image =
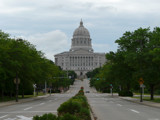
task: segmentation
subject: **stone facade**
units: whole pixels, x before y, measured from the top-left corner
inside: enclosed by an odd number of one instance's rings
[[[83,23],[81,20],[80,25],[76,30],[75,30],[73,34],[72,43],[70,51],[59,53],[61,54],[57,54],[53,57],[55,57],[55,63],[56,65],[61,67],[64,70],[72,70],[76,72],[79,78],[84,78],[86,73],[89,71],[91,71],[96,68],[103,66],[104,63],[106,62],[105,53],[94,53],[92,48],[92,44],[89,32],[83,25]]]

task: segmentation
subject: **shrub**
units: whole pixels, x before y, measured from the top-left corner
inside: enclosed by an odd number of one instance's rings
[[[134,94],[130,91],[119,91],[118,95],[119,93],[119,96],[128,96],[132,97],[133,95]]]
[[[58,109],[58,116],[62,115],[66,113],[74,114],[79,112],[81,108],[81,107],[80,103],[77,102],[72,100],[68,100],[70,101],[64,102],[63,105],[62,103]]]
[[[83,119],[84,120],[91,120],[90,113],[89,109],[87,108],[82,108],[79,114],[79,117]]]
[[[33,117],[33,120],[58,120],[57,116],[51,113],[47,114],[42,115],[44,116],[39,116],[37,115]]]
[[[81,120],[75,116],[68,113],[67,113],[65,114],[61,117],[60,116],[59,120]]]

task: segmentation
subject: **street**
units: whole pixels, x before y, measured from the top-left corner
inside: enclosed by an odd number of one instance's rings
[[[138,104],[127,101],[126,101],[122,99],[117,96],[112,97],[110,94],[105,94],[107,93],[102,94],[100,93],[96,93],[96,91],[95,90],[90,88],[88,82],[90,81],[86,80],[84,82],[84,89],[89,90],[90,90],[90,93],[87,93],[86,95],[88,99],[89,103],[91,106],[94,112],[98,119],[99,120],[160,120],[160,109],[151,107]]]
[[[81,81],[76,81],[74,84],[74,86],[71,86],[69,91],[65,93],[55,94],[54,94],[50,96],[39,100],[35,100],[33,101],[20,104],[17,104],[9,106],[0,107],[0,120],[32,120],[32,117],[36,115],[41,115],[46,113],[50,113],[57,114],[57,109],[60,105],[61,104],[73,96],[78,92],[80,88],[80,84],[78,83]]]
[[[70,87],[70,90],[65,93],[55,94],[51,96],[42,99],[24,103],[1,107],[0,110],[0,119],[5,120],[31,120],[33,116],[37,115],[41,115],[45,113],[50,113],[57,114],[57,109],[60,105],[60,104],[64,102],[76,94],[79,90],[82,85],[84,87],[84,91],[89,91],[89,93],[85,93],[88,99],[89,103],[93,110],[93,111],[98,119],[99,120],[160,120],[160,109],[143,105],[138,104],[123,100],[117,96],[112,97],[111,95],[106,93],[102,94],[103,93],[97,93],[95,89],[89,87],[89,80],[85,79],[87,80],[82,81],[78,80],[77,79],[73,86]]]

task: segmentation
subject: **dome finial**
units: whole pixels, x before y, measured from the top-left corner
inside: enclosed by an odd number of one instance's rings
[[[83,27],[83,23],[82,18],[80,22],[80,27]]]

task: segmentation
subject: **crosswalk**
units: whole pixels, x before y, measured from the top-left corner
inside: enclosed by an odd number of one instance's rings
[[[17,115],[16,117],[12,118],[4,118],[8,116],[8,115],[5,116],[1,116],[0,118],[4,117],[3,118],[3,120],[32,120],[33,117],[28,117],[21,115]]]

